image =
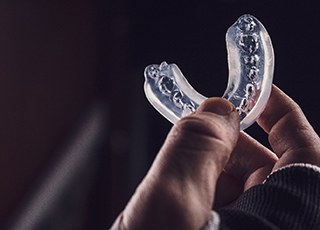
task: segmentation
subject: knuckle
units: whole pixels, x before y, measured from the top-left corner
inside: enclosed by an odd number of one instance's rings
[[[182,119],[176,124],[176,133],[181,139],[188,140],[188,142],[194,142],[188,144],[188,146],[195,145],[204,148],[204,146],[210,146],[210,148],[217,148],[223,151],[231,152],[236,142],[237,137],[233,129],[229,127],[223,119],[210,119],[198,115],[196,116],[189,116]]]

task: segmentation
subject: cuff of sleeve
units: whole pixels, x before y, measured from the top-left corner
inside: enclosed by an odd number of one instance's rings
[[[234,209],[254,215],[269,221],[281,229],[317,229],[320,224],[320,220],[319,216],[320,210],[320,201],[319,197],[320,191],[320,168],[317,166],[309,164],[297,164],[291,164],[281,168],[269,175],[264,184],[253,187],[244,193],[239,199],[235,205]]]
[[[287,165],[280,168],[271,173],[266,179],[263,183],[263,184],[273,175],[284,170],[296,168],[304,168],[309,169],[317,173],[320,173],[320,167],[312,164],[306,163],[293,163],[288,165]]]

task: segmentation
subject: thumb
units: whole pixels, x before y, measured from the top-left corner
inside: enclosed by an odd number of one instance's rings
[[[218,176],[224,167],[228,160],[232,151],[236,145],[239,134],[239,117],[233,105],[227,100],[220,98],[211,98],[202,103],[195,113],[180,120],[171,130],[159,154],[160,161],[158,167],[164,167],[167,172],[173,171],[173,174],[182,173],[184,177],[197,180],[203,176],[203,172]]]

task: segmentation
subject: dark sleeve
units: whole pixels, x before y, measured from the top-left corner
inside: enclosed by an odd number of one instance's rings
[[[264,229],[273,230],[279,229],[284,230],[313,230],[320,229],[320,171],[318,167],[304,164],[297,164],[285,167],[270,175],[264,184],[253,187],[244,193],[239,199],[233,208],[216,210],[220,218],[219,230],[247,229],[264,230]]]

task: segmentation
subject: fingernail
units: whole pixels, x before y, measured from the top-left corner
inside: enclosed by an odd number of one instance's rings
[[[222,98],[209,98],[202,103],[198,109],[198,111],[203,112],[208,112],[215,113],[219,115],[227,115],[231,113],[235,110],[234,106],[227,100]]]

